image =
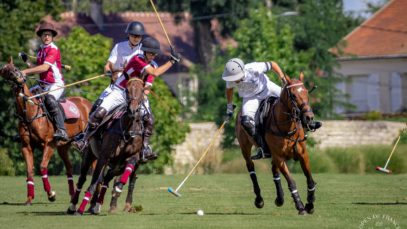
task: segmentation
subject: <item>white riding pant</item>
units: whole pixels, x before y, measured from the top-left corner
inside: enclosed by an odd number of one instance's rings
[[[36,85],[30,88],[30,92],[37,94],[37,91],[43,92],[48,91],[52,91],[48,93],[54,96],[56,100],[59,100],[62,96],[64,92],[64,83],[62,82],[58,82],[54,83],[51,83],[44,86],[38,85]],[[58,89],[59,88],[61,89]]]
[[[112,84],[110,84],[101,94],[98,99],[102,99],[102,100],[106,97],[112,92],[114,85]]]
[[[263,91],[256,95],[251,97],[243,98],[242,112],[242,116],[248,116],[254,119],[259,106],[262,100],[263,100],[271,96],[280,97],[281,89],[282,91],[281,87],[274,83],[270,81],[268,81],[267,86],[267,88],[263,90]]]
[[[116,86],[113,86],[111,91],[107,96],[103,98],[103,101],[100,106],[101,107],[105,109],[109,112],[121,105],[126,103],[127,94],[125,89],[121,89]],[[144,96],[143,102],[144,106],[141,107],[141,114],[144,116],[147,112],[150,113],[150,107],[149,102],[147,98],[147,96]]]

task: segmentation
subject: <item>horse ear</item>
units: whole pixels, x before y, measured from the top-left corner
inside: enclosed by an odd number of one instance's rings
[[[8,62],[9,64],[13,64],[13,60],[12,56],[10,56]]]
[[[304,74],[301,70],[299,77],[300,81],[303,82],[304,80]]]

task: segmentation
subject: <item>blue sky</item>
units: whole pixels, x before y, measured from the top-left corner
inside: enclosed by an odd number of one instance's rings
[[[367,3],[375,3],[373,4],[382,3],[386,1],[384,0],[343,0],[344,6],[344,11],[351,11],[357,13],[364,13],[365,10],[367,10]]]

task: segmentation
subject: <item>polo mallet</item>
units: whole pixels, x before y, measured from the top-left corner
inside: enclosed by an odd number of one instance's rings
[[[392,150],[384,167],[377,166],[376,169],[377,171],[389,174],[392,173],[391,170],[387,169],[387,167],[392,156],[401,137],[401,133],[402,134],[401,132],[395,144],[394,145]],[[404,132],[405,128],[404,130],[401,131]]]
[[[156,15],[163,30],[170,46],[171,48],[173,47],[168,35],[165,28],[159,15],[157,11],[154,3],[153,0],[150,0],[150,2],[154,10]]]
[[[30,55],[27,54],[23,52],[19,52],[18,54],[19,58],[23,60],[26,64],[27,62],[27,58],[24,58],[24,56],[25,56],[33,60],[37,60],[37,57]],[[68,71],[72,69],[73,68],[69,65],[61,64],[61,67],[66,70],[68,70]]]
[[[82,83],[99,78],[105,76],[106,76],[106,74],[102,74],[97,76],[91,77],[90,78],[79,81],[69,84],[66,85],[55,89],[43,92],[29,97],[27,97],[22,93],[19,94],[20,97],[24,97],[29,103],[34,104],[34,102],[30,99],[36,98],[49,93],[55,91],[65,88],[69,87]]]
[[[225,120],[221,126],[217,131],[215,135],[212,139],[211,142],[205,151],[195,165],[184,179],[178,186],[174,191],[171,187],[168,187],[168,192],[169,192],[174,195],[174,196],[179,197],[182,195],[178,192],[183,185],[186,181],[192,174],[198,165],[201,161],[206,155],[209,151],[210,147],[213,145],[214,141],[220,133],[224,126],[229,120]]]

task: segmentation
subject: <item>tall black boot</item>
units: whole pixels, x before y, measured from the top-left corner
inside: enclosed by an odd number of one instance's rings
[[[143,140],[143,145],[141,161],[144,163],[148,162],[150,160],[155,160],[158,156],[157,154],[153,152],[149,142],[153,131],[154,121],[153,115],[151,114],[151,110],[144,115],[143,120],[144,127]]]
[[[58,103],[53,95],[47,94],[45,97],[45,105],[49,113],[52,117],[53,124],[55,125],[56,129],[56,130],[53,136],[55,140],[60,141],[58,140],[64,141],[68,141],[69,139],[68,134],[67,136],[66,130],[64,124],[64,118],[61,110]]]
[[[85,151],[88,145],[88,142],[90,138],[99,125],[100,123],[103,119],[107,112],[107,110],[101,107],[98,107],[95,112],[90,115],[89,121],[84,136],[80,139],[76,141],[72,142],[72,146],[74,146],[78,151],[83,152]]]
[[[260,134],[256,132],[255,128],[255,124],[254,119],[248,116],[242,116],[241,120],[241,124],[249,135],[250,135],[259,147],[258,148],[256,154],[251,157],[254,160],[265,158],[269,158],[272,156],[271,155],[265,142]]]

